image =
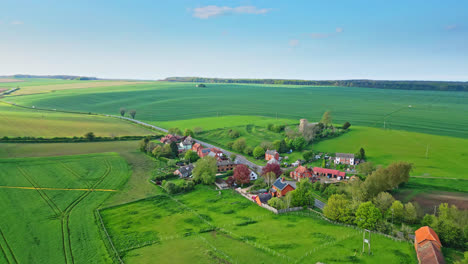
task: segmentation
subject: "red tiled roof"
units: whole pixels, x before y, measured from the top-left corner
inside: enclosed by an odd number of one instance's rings
[[[428,241],[432,241],[436,242],[439,248],[441,247],[441,243],[438,236],[435,232],[434,230],[427,226],[424,226],[415,231],[415,243],[418,244],[419,244],[427,240]]]
[[[295,172],[298,173],[302,174],[305,173],[309,172],[309,171],[306,167],[302,166],[300,166],[296,168]]]
[[[433,240],[423,244],[417,248],[417,253],[418,259],[420,264],[445,264],[445,261],[443,255],[441,251]]]
[[[314,167],[313,170],[314,173],[319,173],[330,174],[339,176],[344,177],[346,176],[346,173],[338,170],[329,169],[317,167]]]

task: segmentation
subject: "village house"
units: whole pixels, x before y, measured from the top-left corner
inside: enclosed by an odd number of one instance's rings
[[[313,175],[311,171],[305,167],[300,165],[300,166],[295,169],[295,170],[290,173],[290,177],[298,181],[303,178],[311,178]]]
[[[335,158],[335,164],[342,164],[351,165],[355,165],[354,158],[355,160],[354,154],[344,153],[336,153]]]
[[[197,153],[200,158],[202,158],[209,155],[211,151],[209,148],[204,148],[200,149]]]
[[[182,138],[181,136],[169,134],[165,136],[160,139],[160,142],[165,144],[169,144],[173,142],[179,142]]]
[[[258,178],[258,177],[257,173],[253,172],[255,171],[250,170],[250,179],[251,181],[259,179]]]
[[[268,160],[274,159],[279,160],[279,153],[275,150],[267,150],[265,153],[265,160],[270,161]]]
[[[313,170],[313,174],[318,177],[322,176],[330,178],[337,178],[338,180],[345,179],[346,175],[346,173],[338,170],[323,168],[318,167],[314,167]]]
[[[414,244],[418,260],[420,264],[441,264],[445,262],[441,249],[442,245],[437,234],[436,234],[434,230],[427,226],[424,226],[415,231],[415,239]]]
[[[200,145],[202,144],[196,143],[192,145],[192,150],[198,154],[198,152],[202,149],[204,148]]]
[[[184,166],[179,167],[175,172],[174,170],[174,175],[178,175],[181,178],[185,178],[190,177],[192,176],[192,172],[194,167],[192,164],[188,164],[190,165]]]
[[[272,198],[272,195],[269,193],[262,193],[258,195],[255,198],[255,200],[258,205],[265,204]]]
[[[224,156],[223,152],[220,150],[216,148],[211,148],[209,154],[207,155],[213,157],[218,160],[223,160]]]
[[[277,159],[273,158],[271,159],[266,163],[269,164],[278,164],[279,166],[280,163]]]
[[[233,170],[238,164],[235,163],[229,160],[218,160],[217,162],[218,172],[223,172],[231,170]]]
[[[296,182],[294,181],[287,181],[283,178],[285,177],[280,177],[274,182],[271,189],[270,190],[271,195],[274,197],[281,197],[287,194],[287,193],[296,189]]]
[[[191,136],[188,136],[178,144],[178,148],[179,152],[183,152],[192,149],[193,140]]]

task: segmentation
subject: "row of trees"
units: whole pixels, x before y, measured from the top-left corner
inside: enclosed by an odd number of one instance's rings
[[[136,110],[131,110],[128,112],[129,114],[132,118],[133,119],[135,119],[136,114]],[[120,107],[120,113],[122,117],[124,116],[127,111],[127,109],[122,107],[121,109]]]

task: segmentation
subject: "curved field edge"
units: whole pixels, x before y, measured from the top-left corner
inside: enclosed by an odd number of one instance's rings
[[[2,230],[7,227],[5,235],[16,256],[24,262],[37,262],[62,263],[66,261],[63,257],[67,256],[66,263],[108,263],[112,261],[102,238],[94,212],[112,193],[108,192],[76,191],[45,191],[48,198],[56,203],[62,212],[59,216],[52,212],[34,190],[5,190],[1,189],[0,195],[2,202],[3,211],[10,211],[7,217],[3,218],[0,223]],[[28,158],[10,159],[10,163],[16,163],[30,174],[35,171],[34,177],[36,181],[44,183],[53,182],[53,179],[45,179],[53,169],[61,169],[58,161],[66,162],[68,166],[82,174],[83,163],[89,163],[89,165],[107,167],[102,163],[109,162],[108,170],[98,170],[99,176],[88,175],[95,180],[94,188],[103,188],[120,189],[131,173],[125,160],[115,153],[107,153],[105,154],[93,154],[74,156],[42,158]],[[10,174],[9,178],[16,177],[16,171],[11,170],[2,170],[1,178],[6,178]],[[71,173],[64,176],[71,185],[76,178]],[[70,233],[65,238],[61,237],[60,232]],[[2,159],[0,165],[4,167],[7,159]],[[16,237],[25,237],[24,241],[18,241]],[[60,228],[61,222],[66,224]],[[66,248],[65,252],[60,254]]]

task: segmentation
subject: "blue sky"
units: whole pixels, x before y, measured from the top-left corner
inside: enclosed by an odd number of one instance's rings
[[[297,1],[252,0],[184,1],[101,0],[95,1],[3,0],[0,4],[0,75],[21,73],[38,74],[68,74],[115,78],[158,79],[171,76],[189,76],[251,78],[335,79],[459,80],[468,82],[468,1],[398,0],[319,0]]]

